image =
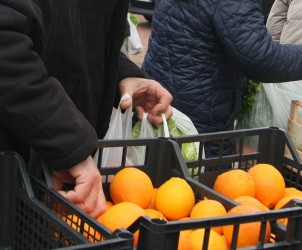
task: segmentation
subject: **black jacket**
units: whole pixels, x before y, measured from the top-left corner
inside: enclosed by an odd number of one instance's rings
[[[39,153],[49,166],[55,169],[63,169],[71,166],[83,160],[97,148],[97,138],[102,138],[107,130],[114,101],[119,99],[117,92],[117,80],[130,76],[144,76],[137,66],[131,62],[124,56],[120,56],[120,49],[124,39],[126,18],[128,7],[128,0],[0,0],[0,151],[9,150],[16,151],[27,158],[29,146]]]

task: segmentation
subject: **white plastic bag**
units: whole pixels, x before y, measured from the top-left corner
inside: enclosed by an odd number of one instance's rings
[[[147,117],[148,117],[148,113],[144,112],[143,114],[143,118],[142,118],[140,130],[138,138],[154,138],[159,136],[168,137],[169,137],[169,132],[165,115],[163,113],[162,115],[163,121],[163,125],[159,126],[158,132],[159,133],[155,134],[153,126],[148,120]],[[146,147],[144,146],[139,146],[135,147],[128,148],[128,152],[127,156],[128,160],[129,161],[134,165],[140,165],[144,164],[145,157],[146,153]]]
[[[255,103],[250,111],[244,114],[242,118],[239,123],[239,129],[246,129],[264,127],[273,126],[273,118],[272,109],[264,88],[264,84],[262,82],[259,87],[259,91],[255,96]]]
[[[199,134],[195,126],[189,117],[180,111],[175,108],[172,107],[173,114],[172,118],[175,122],[176,128],[181,131],[182,135],[184,136],[189,135],[195,135]],[[182,150],[182,154],[185,160],[197,160],[198,156],[199,148],[199,144],[198,142],[194,142],[195,146],[195,148],[193,147],[191,143],[189,143],[183,144]],[[204,157],[204,149],[202,157]]]
[[[266,84],[261,83],[259,87],[260,87],[259,91],[255,96],[255,103],[250,111],[244,114],[242,118],[239,122],[238,125],[238,129],[248,129],[273,126],[273,114],[271,106],[263,86]],[[251,136],[244,139],[244,151],[255,150],[259,142],[257,136]]]
[[[164,113],[162,115],[163,124],[159,126],[158,127],[158,131],[157,136],[160,137],[170,137],[170,134],[168,126],[166,117]]]
[[[267,97],[271,105],[272,110],[273,114],[273,126],[275,126],[287,130],[288,121],[290,110],[291,100],[302,100],[302,81],[296,81],[292,82],[274,83],[263,84],[264,89]]]
[[[130,34],[128,42],[128,54],[133,55],[141,53],[143,50],[143,45],[139,36],[136,25],[131,21],[129,13],[127,19],[129,23],[130,29]]]
[[[194,135],[198,134],[198,132],[195,126],[189,117],[175,108],[172,107],[173,114],[172,118],[175,120],[176,126],[179,129],[186,135]]]
[[[109,128],[104,138],[105,139],[124,139],[131,138],[132,122],[132,107],[128,108],[123,114],[119,105],[117,109],[113,113],[109,126]],[[101,167],[105,167],[112,166],[110,167],[120,166],[122,160],[123,148],[121,147],[112,147],[108,148],[104,148],[103,152],[102,159]],[[126,99],[130,97],[129,94],[124,94],[121,98],[120,103]],[[94,156],[95,162],[98,162],[99,152],[97,151]]]

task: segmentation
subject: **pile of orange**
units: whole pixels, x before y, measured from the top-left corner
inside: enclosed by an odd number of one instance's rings
[[[247,171],[236,169],[228,171],[218,176],[214,185],[214,190],[236,201],[239,205],[227,211],[221,202],[211,199],[196,200],[193,189],[183,178],[172,177],[158,187],[154,187],[152,182],[148,175],[138,168],[130,167],[123,168],[115,174],[110,184],[110,201],[107,201],[107,211],[96,219],[110,230],[114,231],[121,228],[126,229],[140,217],[145,216],[167,221],[177,221],[216,218],[221,216],[240,215],[266,211],[270,209],[283,207],[288,201],[294,198],[298,198],[302,199],[302,192],[292,188],[286,188],[282,175],[272,166],[267,164],[259,164],[254,166]],[[232,240],[233,235],[234,225],[229,225],[225,226],[211,226],[209,235],[205,229],[192,229],[180,231],[178,246],[178,250],[183,250],[202,249],[203,245],[204,237],[207,237],[208,249],[216,249],[223,250],[229,248]],[[255,222],[240,224],[238,235],[237,247],[244,247],[257,245],[259,239],[261,222]],[[267,223],[265,235],[265,242],[269,242],[271,233],[270,223]],[[134,234],[134,245],[137,246],[139,237],[139,229]],[[286,220],[279,222],[286,225]]]
[[[274,208],[278,201],[285,196],[285,192],[286,188],[284,179],[280,172],[273,166],[269,164],[256,164],[247,171],[239,169],[233,169],[226,172],[218,176],[214,184],[214,190],[222,194],[231,199],[235,199],[241,196],[250,196],[255,198],[259,201],[264,205],[270,209]]]
[[[154,187],[148,175],[138,168],[131,167],[127,167],[116,173],[110,184],[109,191],[111,200],[113,205],[103,214],[96,219],[108,228],[113,231],[120,228],[126,229],[141,216],[148,216],[153,219],[168,220],[176,220],[190,216],[190,213],[195,203],[195,196],[193,191],[189,184],[184,179],[173,177],[165,182],[158,188]],[[138,243],[139,231],[134,233],[134,244],[136,247]]]
[[[237,242],[237,247],[240,248],[240,247],[255,246],[257,243],[259,239],[261,226],[261,221],[256,221],[258,222],[254,222],[244,223],[240,224],[238,233]],[[254,206],[246,205],[239,205],[230,209],[227,214],[230,215],[239,215],[250,214],[259,212],[263,211],[261,209]],[[223,226],[223,234],[226,240],[229,244],[232,240],[233,233],[234,227],[233,225],[225,225],[227,226]],[[271,233],[271,228],[269,223],[267,223],[266,228],[264,240],[264,242],[269,242]]]
[[[284,179],[281,173],[273,166],[269,164],[256,164],[247,171],[237,169],[233,169],[219,175],[215,181],[213,189],[231,199],[243,205],[251,205],[265,211],[272,209],[280,209],[290,204],[289,202],[293,200],[302,200],[302,192],[296,188],[292,187],[286,187]],[[279,219],[278,222],[284,225],[287,225],[287,218]]]

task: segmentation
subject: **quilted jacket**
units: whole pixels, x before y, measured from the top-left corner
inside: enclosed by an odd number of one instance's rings
[[[97,149],[97,139],[103,137],[107,130],[117,90],[117,83],[120,79],[130,76],[144,76],[140,69],[126,58],[120,55],[120,49],[124,39],[126,18],[129,4],[127,0],[0,0],[0,151],[13,150],[27,158],[29,146],[41,155],[47,165],[55,169],[62,169],[70,167],[85,159]]]
[[[281,43],[302,44],[302,31],[301,27],[302,23],[302,0],[276,0],[273,5],[267,22],[267,27],[273,38]]]
[[[223,131],[233,129],[233,124],[240,107],[243,87],[247,82],[247,78],[264,82],[275,82],[302,79],[302,46],[282,45],[273,41],[264,24],[264,17],[261,11],[261,0],[158,0],[156,5],[152,23],[152,32],[149,39],[148,50],[142,68],[150,77],[157,80],[173,94],[173,106],[189,116],[195,125],[199,133]]]

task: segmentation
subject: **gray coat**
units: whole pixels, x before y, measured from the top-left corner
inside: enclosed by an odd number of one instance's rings
[[[272,36],[274,40],[280,41],[280,43],[297,44],[302,44],[302,0],[276,0],[272,7],[271,11],[269,15],[267,23],[267,27]]]

